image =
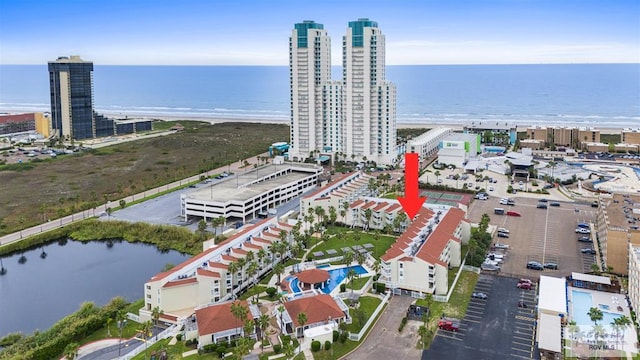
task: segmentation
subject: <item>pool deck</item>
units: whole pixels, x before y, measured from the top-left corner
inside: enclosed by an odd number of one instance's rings
[[[598,291],[588,289],[572,287],[568,287],[569,315],[569,321],[574,320],[575,316],[573,306],[573,291],[585,292],[591,294],[593,303],[592,306],[598,308],[604,312],[608,312],[620,316],[625,315],[631,320],[629,304],[623,294]],[[623,342],[614,338],[605,340],[606,344],[613,346],[618,349],[621,349],[620,345],[622,345],[622,349],[627,352],[637,353],[636,342],[637,337],[636,332],[633,326],[629,326],[625,329]],[[595,343],[591,329],[594,324],[576,324],[580,327],[581,335],[580,342],[587,344]],[[608,333],[612,332],[611,325],[600,320],[599,324],[603,326]],[[570,339],[571,335],[569,331],[565,330],[565,338]],[[609,308],[603,310],[602,305]]]
[[[280,290],[289,292],[290,294],[293,293],[288,280],[286,280],[290,277],[295,276],[295,271],[298,272],[310,269],[318,268],[314,265],[306,263],[298,266],[298,264],[290,266],[285,269],[285,275],[283,275],[281,279]],[[346,267],[345,265],[333,265],[321,267],[325,264],[318,264],[321,266],[320,269],[328,271],[336,269],[340,269]],[[364,274],[360,274],[361,277],[373,276],[375,273],[364,264],[360,265],[368,272]],[[328,294],[335,298],[340,292],[340,284],[337,284],[333,290]],[[275,286],[276,279],[275,275],[269,282],[269,284],[273,284]],[[348,266],[357,266],[360,264],[353,263]],[[323,291],[318,290],[320,294]],[[290,273],[295,270],[294,273]],[[344,279],[341,283],[345,281]]]

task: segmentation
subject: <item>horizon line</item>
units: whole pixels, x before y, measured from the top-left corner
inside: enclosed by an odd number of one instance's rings
[[[549,63],[543,62],[536,63],[530,62],[524,62],[522,63],[444,63],[422,64],[387,64],[384,66],[486,66],[509,65],[634,65],[640,65],[640,62],[547,62]],[[288,64],[131,64],[119,63],[111,64],[109,63],[105,64],[97,63],[91,60],[85,60],[101,66],[195,66],[208,66],[249,67],[253,66],[276,67],[288,67]],[[10,63],[4,64],[0,63],[0,66],[30,66],[47,65],[49,61],[46,63]],[[340,67],[343,65],[333,65],[330,67]]]

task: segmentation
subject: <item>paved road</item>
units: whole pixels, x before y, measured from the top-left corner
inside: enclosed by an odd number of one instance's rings
[[[402,333],[397,332],[402,318],[406,315],[407,308],[416,300],[408,296],[392,296],[386,308],[362,345],[353,353],[345,358],[348,360],[363,360],[416,359],[420,358],[420,351],[416,347],[418,339],[417,328],[412,328],[411,324],[407,324]]]

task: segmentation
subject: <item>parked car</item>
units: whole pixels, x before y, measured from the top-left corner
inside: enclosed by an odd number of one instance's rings
[[[548,201],[549,200],[542,198],[544,199],[540,199],[539,202],[547,203]]]
[[[489,265],[498,266],[500,265],[498,261],[491,260],[489,259],[485,259],[485,262],[484,260],[483,265]]]
[[[592,241],[591,237],[589,236],[581,236],[576,239],[580,242],[587,242],[591,243]]]
[[[490,191],[494,191],[496,189],[492,186],[491,186],[487,189]]]
[[[539,270],[543,270],[543,265],[540,263],[535,261],[531,261],[527,263],[527,267],[528,269]]]
[[[589,234],[592,232],[588,229],[584,228],[576,228],[575,231],[576,233],[583,234]]]
[[[590,224],[588,223],[578,223],[577,226],[579,228],[583,228],[588,229],[590,228]]]
[[[508,229],[501,227],[497,229],[498,232],[507,233],[507,234],[511,232]]]
[[[508,203],[508,199],[504,198],[502,199],[501,199],[499,203],[502,205],[507,205]]]
[[[543,266],[545,269],[558,270],[558,264],[550,262],[549,263],[545,263]]]
[[[594,255],[596,254],[596,250],[592,248],[582,248],[581,251],[584,254],[589,254]]]
[[[547,209],[547,204],[545,203],[538,203],[536,207],[540,209]]]
[[[515,201],[510,199],[507,201],[507,205],[514,206],[515,206]]]
[[[508,211],[507,214],[509,216],[520,217],[521,215],[521,214],[515,211]]]
[[[598,207],[598,201],[594,201],[591,203],[591,207],[596,208]]]
[[[459,326],[460,322],[458,319],[444,317],[439,320],[438,324],[438,328],[444,330],[457,332],[459,330]]]
[[[531,284],[533,282],[530,279],[526,278],[521,278],[520,280],[519,278],[519,283],[527,283]]]
[[[486,293],[480,292],[476,292],[472,293],[472,298],[480,299],[484,300],[488,297]]]
[[[530,283],[518,283],[517,286],[517,288],[525,290],[530,290],[532,288],[532,284]]]
[[[521,308],[527,308],[527,306],[525,302],[523,301],[519,301],[518,303],[518,307]]]
[[[552,202],[551,201],[550,206],[557,207],[561,206],[560,205],[560,203],[558,202]]]
[[[509,238],[509,234],[507,233],[502,232],[498,232],[497,235],[497,237],[502,238]]]
[[[509,245],[500,243],[496,243],[494,246],[495,248],[500,249],[508,249],[509,247]]]

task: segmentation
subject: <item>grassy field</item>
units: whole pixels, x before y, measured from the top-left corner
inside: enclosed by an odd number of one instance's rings
[[[114,320],[110,327],[111,336],[108,336],[107,326],[106,325],[102,328],[89,335],[79,343],[80,345],[108,338],[117,338],[119,335],[117,324]],[[128,339],[134,336],[140,328],[140,324],[130,320],[128,320],[125,326],[122,330],[122,339]],[[130,304],[125,308],[125,312],[129,312],[137,314],[139,309],[143,307],[144,303],[143,298]]]
[[[367,282],[371,277],[369,276],[365,276],[367,277],[354,278],[354,280],[353,281],[348,283],[346,287],[349,289],[358,290],[362,289],[362,288]]]
[[[360,302],[359,309],[363,310],[367,320],[370,318],[375,310],[381,302],[379,298],[371,296],[360,296]],[[348,325],[347,330],[353,333],[357,333],[361,331],[363,324],[359,324],[355,319],[352,323]]]
[[[392,236],[384,235],[380,234],[376,236],[374,233],[365,233],[358,229],[353,229],[335,226],[329,226],[327,230],[328,234],[333,235],[328,240],[315,246],[312,252],[322,251],[325,252],[325,257],[330,257],[342,255],[341,249],[344,247],[350,247],[356,245],[363,245],[369,243],[373,244],[372,255],[376,258],[380,258],[391,245],[395,242],[396,238]],[[326,255],[326,251],[326,250],[333,249],[337,251],[338,255]],[[335,236],[339,233],[344,233],[344,237],[342,240]]]
[[[89,209],[109,199],[116,199],[244,159],[253,164],[257,163],[256,155],[264,153],[273,142],[288,140],[288,125],[246,123],[231,123],[211,124],[199,122],[179,121],[186,129],[176,134],[138,140],[37,162],[15,165],[24,165],[24,171],[0,170],[0,182],[6,191],[0,192],[0,235],[34,225],[47,219],[54,219],[84,209]],[[165,127],[175,124],[174,122],[160,124]]]

